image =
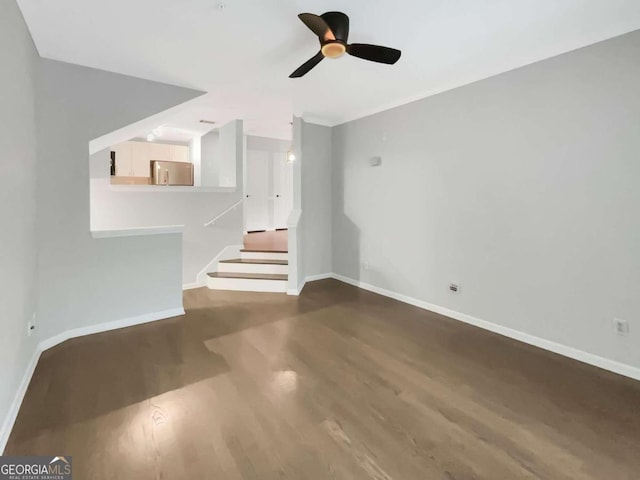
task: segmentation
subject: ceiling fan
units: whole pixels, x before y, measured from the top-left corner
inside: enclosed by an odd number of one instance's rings
[[[291,74],[289,78],[298,78],[305,75],[326,57],[336,59],[346,53],[359,58],[380,63],[395,64],[401,56],[401,50],[375,45],[355,43],[351,44],[347,43],[349,31],[349,17],[341,12],[328,12],[319,16],[311,13],[304,13],[297,15],[303,23],[318,36],[321,46],[320,51]]]

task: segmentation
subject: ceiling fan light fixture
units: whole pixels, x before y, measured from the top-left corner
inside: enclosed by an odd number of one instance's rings
[[[340,57],[345,54],[346,50],[346,46],[339,42],[328,42],[321,47],[321,51],[324,56],[328,58],[335,59]]]
[[[303,64],[291,74],[288,78],[301,78],[314,68],[325,58],[336,59],[346,54],[377,63],[394,64],[401,58],[401,51],[393,48],[370,44],[348,43],[349,33],[349,17],[342,12],[333,11],[318,15],[310,13],[302,13],[298,15],[299,19],[317,36],[321,46],[319,52]]]

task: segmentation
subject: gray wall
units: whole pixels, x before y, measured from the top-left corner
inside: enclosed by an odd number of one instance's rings
[[[640,32],[636,32],[334,128],[333,139],[333,271],[342,275],[613,360],[640,368],[640,93]],[[629,337],[616,336],[611,329],[614,316],[631,321]],[[448,293],[449,281],[461,282],[461,294]],[[382,167],[368,167],[369,158],[381,155]],[[365,260],[371,268],[361,268]]]
[[[36,99],[35,80],[37,73],[38,56],[15,1],[1,1],[0,6],[0,63],[2,70],[0,78],[0,176],[2,183],[0,190],[0,218],[3,224],[0,233],[0,451],[8,434],[6,422],[8,412],[23,375],[35,348],[36,337],[27,338],[27,323],[36,309],[36,273],[37,251],[35,230],[36,226],[36,165],[37,161],[35,107]]]
[[[247,149],[266,151],[272,153],[279,153],[286,152],[290,149],[291,142],[287,140],[265,137],[246,135],[246,143]]]
[[[220,134],[218,130],[214,130],[204,135],[200,138],[201,144],[201,186],[219,186],[218,162],[220,157]]]
[[[179,234],[93,240],[90,234],[89,165],[88,141],[195,97],[199,92],[49,60],[42,60],[39,81],[38,129],[39,139],[38,192],[39,313],[41,337],[46,338],[67,330],[175,308],[182,305],[181,278],[181,239]]]
[[[303,244],[303,261],[305,277],[332,273],[332,212],[331,208],[332,200],[331,174],[332,136],[331,128],[303,122],[302,141],[302,218],[304,239]]]
[[[242,183],[242,177],[238,185],[237,179],[238,167],[237,161],[236,128],[235,126],[238,120],[234,120],[217,129],[206,134],[201,137],[201,185],[205,186],[238,187],[241,191]]]

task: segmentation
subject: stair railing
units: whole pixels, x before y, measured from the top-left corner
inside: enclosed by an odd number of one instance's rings
[[[204,227],[208,227],[212,225],[216,222],[221,218],[233,210],[241,204],[242,204],[245,199],[243,198],[238,201],[229,207],[213,218],[204,224]]]

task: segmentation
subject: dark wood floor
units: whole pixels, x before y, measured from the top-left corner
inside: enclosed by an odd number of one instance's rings
[[[186,316],[73,340],[44,353],[39,362],[5,454],[73,455],[76,479],[349,479],[386,480],[477,479],[506,480],[523,478],[612,480],[640,478],[640,383],[330,280],[308,284],[300,298],[269,294],[192,290],[185,293]]]

